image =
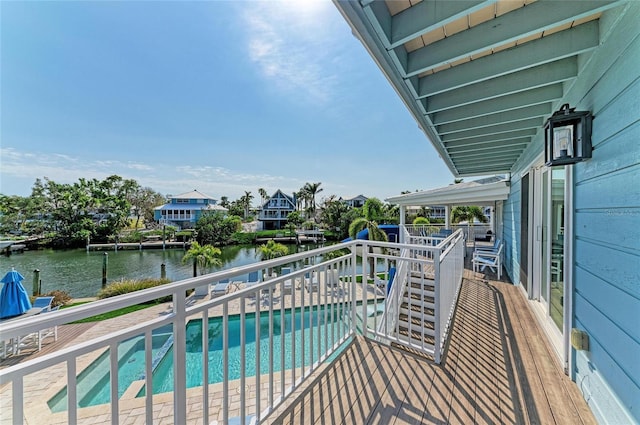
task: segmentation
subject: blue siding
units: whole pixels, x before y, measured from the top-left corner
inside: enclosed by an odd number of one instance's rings
[[[574,197],[575,201],[574,223],[575,237],[575,275],[574,326],[584,330],[590,335],[590,351],[576,353],[575,378],[600,422],[625,423],[640,422],[640,293],[640,189],[640,38],[638,29],[640,25],[640,4],[634,3],[620,21],[616,23],[610,37],[595,54],[589,80],[588,89],[583,95],[576,90],[574,97],[580,97],[580,108],[592,109],[595,117],[592,138],[594,149],[592,160],[576,165]],[[606,67],[606,72],[600,76],[600,67]]]
[[[586,331],[590,337],[590,350],[575,352],[573,377],[599,422],[604,423],[640,423],[640,298],[640,2],[630,2],[602,15],[600,22],[601,46],[591,54],[581,56],[579,78],[565,85],[565,96],[556,106],[567,103],[580,110],[591,110],[594,115],[592,140],[594,148],[593,159],[574,165],[574,299],[573,326]],[[504,205],[504,239],[507,248],[505,266],[513,282],[519,282],[520,174],[543,149],[543,137],[541,131],[512,171],[512,193]]]
[[[521,200],[521,179],[519,175],[512,177],[510,194],[508,199],[503,203],[503,239],[505,246],[505,266],[506,272],[513,283],[519,283],[520,279],[520,266],[519,255],[521,243],[520,234]]]

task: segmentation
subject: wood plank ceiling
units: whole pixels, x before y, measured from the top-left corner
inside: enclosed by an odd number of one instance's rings
[[[543,126],[567,88],[578,74],[580,62],[578,56],[598,47],[600,39],[598,19],[604,11],[621,3],[614,0],[456,0],[371,0],[347,1],[333,0],[337,7],[390,81],[454,175],[459,176],[485,175],[508,172]]]

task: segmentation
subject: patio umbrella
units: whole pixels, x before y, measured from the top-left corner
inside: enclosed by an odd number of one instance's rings
[[[26,291],[21,282],[24,278],[20,273],[12,269],[0,281],[0,282],[5,283],[0,291],[0,318],[6,318],[20,315],[32,308],[29,296]]]

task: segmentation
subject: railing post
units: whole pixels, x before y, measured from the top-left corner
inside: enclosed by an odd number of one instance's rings
[[[186,296],[184,290],[179,290],[173,294],[174,314],[173,332],[174,336],[173,364],[174,370],[174,423],[178,424],[182,424],[186,423],[186,335]]]
[[[440,315],[441,317],[441,308],[440,304],[441,292],[441,286],[442,282],[440,266],[440,258],[441,250],[435,247],[434,252],[434,325],[434,355],[436,364],[440,364],[441,360],[441,346],[440,342],[442,333]]]
[[[352,254],[352,277],[351,281],[352,285],[351,290],[351,306],[350,310],[351,312],[351,331],[352,335],[356,333],[357,329],[356,322],[356,300],[357,292],[356,288],[357,264],[357,243],[354,243],[351,250]]]

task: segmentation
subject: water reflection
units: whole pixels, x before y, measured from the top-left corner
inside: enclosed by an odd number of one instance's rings
[[[28,251],[22,254],[14,254],[9,257],[0,256],[0,271],[5,271],[14,266],[25,278],[24,284],[30,290],[34,269],[39,269],[43,293],[55,290],[64,290],[74,298],[95,296],[101,287],[103,258],[105,252],[87,252],[83,249],[58,251],[50,250]],[[167,278],[174,281],[192,277],[192,264],[182,264],[182,258],[186,252],[182,249],[168,249],[164,250],[132,250],[108,251],[108,282],[123,279],[136,279],[152,277],[160,277],[162,263],[166,264]],[[235,245],[221,248],[221,258],[223,263],[221,267],[210,269],[213,271],[246,265],[260,261],[260,255],[256,256],[257,247],[252,245]],[[291,254],[316,248],[316,245],[288,245]]]

